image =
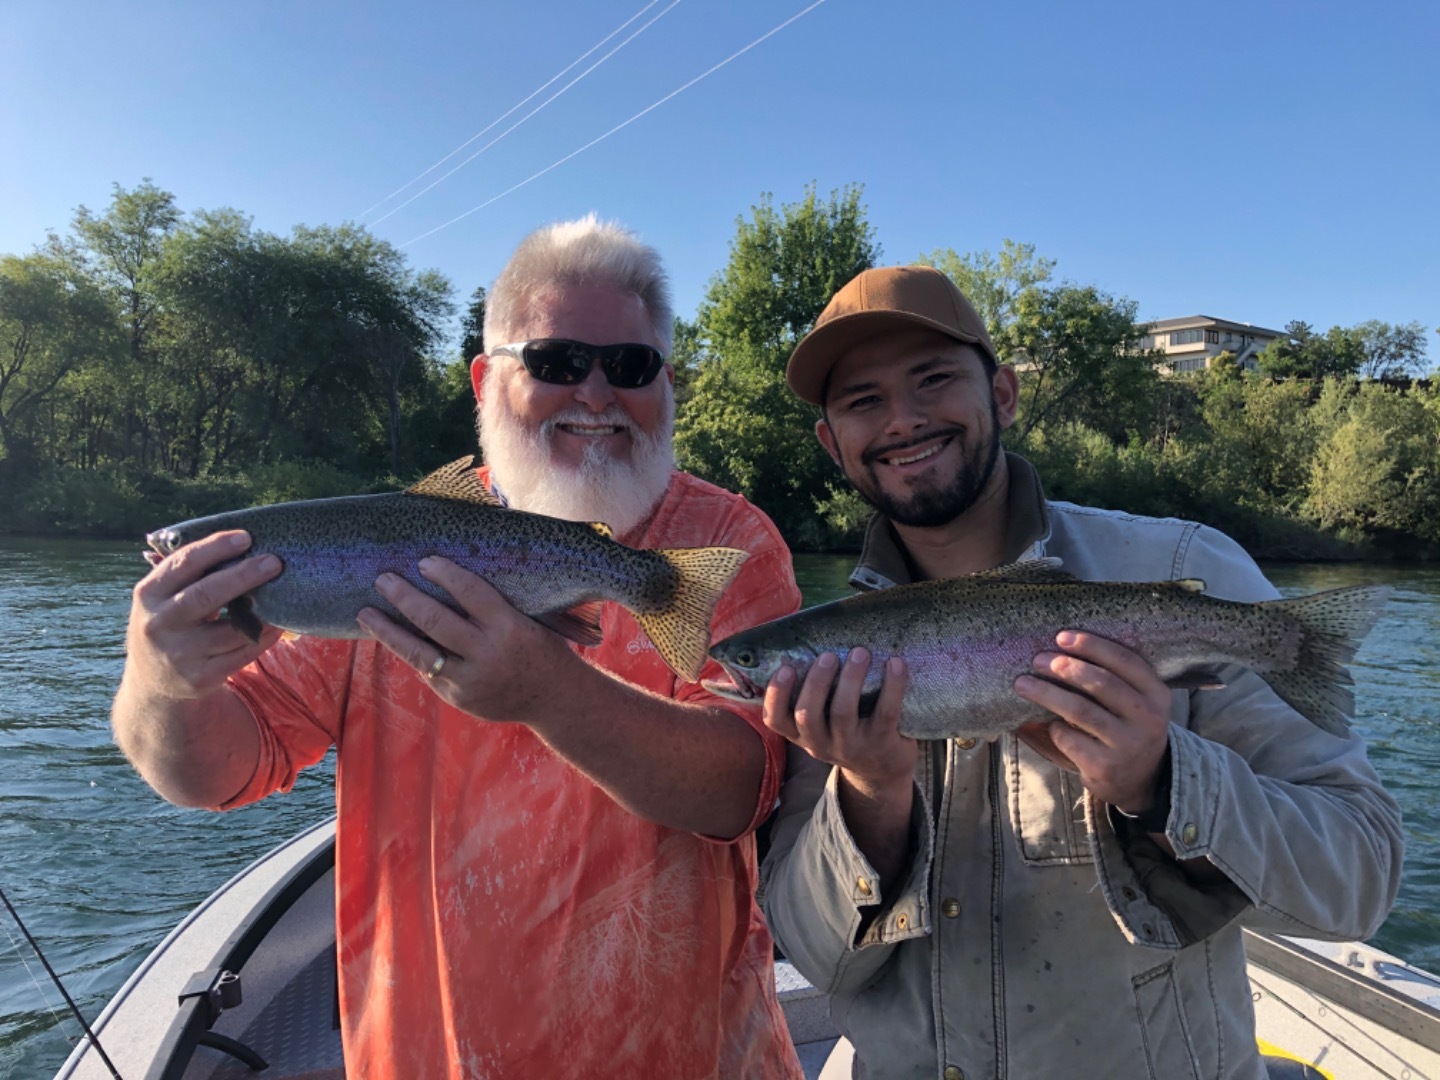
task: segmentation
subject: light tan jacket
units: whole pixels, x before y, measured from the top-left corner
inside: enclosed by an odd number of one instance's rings
[[[1224,690],[1175,692],[1171,718],[1172,810],[1165,833],[1180,858],[1206,858],[1229,879],[1218,886],[1200,886],[1143,834],[1117,833],[1110,814],[1065,773],[1010,736],[993,743],[925,742],[918,767],[912,846],[917,854],[897,895],[880,896],[878,879],[844,827],[832,769],[794,749],[762,877],[762,901],[775,938],[799,970],[830,996],[833,1020],[856,1047],[856,1076],[1032,1080],[1054,1077],[1256,1080],[1262,1079],[1240,927],[1311,937],[1345,939],[1371,936],[1389,912],[1399,884],[1402,852],[1400,813],[1368,762],[1362,738],[1329,736],[1287,706],[1255,674],[1236,668]],[[1212,529],[1173,519],[1151,519],[1044,501],[1033,468],[1010,455],[1012,530],[1025,556],[1057,556],[1069,572],[1088,580],[1204,579],[1212,595],[1246,602],[1278,595],[1239,545]],[[875,522],[853,583],[871,589],[908,580],[904,559],[888,524]]]

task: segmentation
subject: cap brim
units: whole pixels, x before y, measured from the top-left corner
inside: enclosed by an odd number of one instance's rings
[[[792,353],[786,368],[787,383],[799,398],[816,405],[823,405],[825,392],[832,369],[842,354],[851,348],[885,332],[919,326],[934,330],[954,340],[977,346],[982,352],[989,353],[986,343],[978,337],[957,332],[954,328],[917,314],[899,311],[860,311],[836,317],[817,328],[804,338]]]

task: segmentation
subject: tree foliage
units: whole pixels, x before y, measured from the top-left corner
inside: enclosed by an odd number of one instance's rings
[[[1078,421],[1120,442],[1131,431],[1148,425],[1159,377],[1154,353],[1140,347],[1147,327],[1136,323],[1136,304],[1126,299],[1112,297],[1093,286],[1066,284],[1051,288],[1030,287],[1016,296],[1013,319],[1003,328],[996,345],[1002,356],[1016,364],[1021,384],[1020,414],[1014,428],[1014,442],[1020,446],[1037,426]]]
[[[78,210],[70,230],[25,255],[0,255],[0,513],[8,530],[138,533],[165,521],[255,502],[381,489],[475,449],[469,358],[483,350],[484,289],[471,292],[456,333],[451,286],[437,273],[412,269],[399,251],[357,226],[313,227],[272,235],[235,210],[182,212],[171,195],[147,180],[130,191],[117,186],[103,211]],[[1015,363],[1022,383],[1022,412],[1007,440],[1035,460],[1051,496],[1136,512],[1194,517],[1226,530],[1258,554],[1312,556],[1353,552],[1440,553],[1440,388],[1407,379],[1428,367],[1423,326],[1372,321],[1324,332],[1297,321],[1261,355],[1258,375],[1222,355],[1205,373],[1160,375],[1160,354],[1141,350],[1135,305],[1093,285],[1054,281],[1055,264],[1030,245],[1006,240],[997,254],[936,248],[921,260],[949,274],[976,303],[1002,357]],[[818,412],[789,393],[783,374],[790,353],[835,291],[881,256],[857,186],[820,198],[812,184],[795,203],[777,205],[768,194],[739,221],[727,260],[692,318],[675,320],[677,451],[682,466],[749,497],[770,514],[796,548],[829,548],[855,540],[870,510],[844,481],[812,435]]]
[[[450,335],[450,284],[433,271],[415,272],[395,248],[356,226],[297,228],[287,237],[262,232],[234,209],[182,214],[171,195],[146,181],[132,191],[116,186],[110,205],[100,214],[80,207],[68,237],[52,236],[34,255],[0,259],[0,335],[6,348],[0,367],[0,445],[7,477],[19,478],[7,494],[44,514],[52,498],[21,490],[61,482],[42,472],[78,468],[124,476],[162,475],[191,480],[257,471],[281,462],[323,462],[362,477],[432,466],[436,432],[415,439],[411,417],[421,411],[437,418],[444,379],[437,353]],[[462,413],[459,428],[473,448],[473,424]],[[120,489],[145,487],[138,480],[114,480]],[[21,460],[39,461],[44,469],[24,471]]]
[[[678,351],[689,370],[683,382],[686,397],[676,420],[676,449],[681,465],[746,496],[766,510],[793,544],[813,548],[830,542],[823,516],[832,494],[826,483],[836,478],[834,467],[814,437],[815,408],[795,398],[784,382],[784,369],[790,354],[834,293],[858,273],[874,265],[880,253],[861,201],[861,188],[850,187],[821,200],[812,184],[798,202],[776,208],[769,194],[738,222],[726,268],[711,281],[693,324],[677,335]]]
[[[1021,296],[1039,289],[1050,281],[1055,264],[1054,260],[1038,257],[1034,245],[1005,239],[997,257],[987,250],[976,253],[958,254],[951,248],[937,249],[919,258],[918,263],[936,268],[950,278],[975,307],[984,322],[993,341],[997,341],[1017,318],[1016,306]]]

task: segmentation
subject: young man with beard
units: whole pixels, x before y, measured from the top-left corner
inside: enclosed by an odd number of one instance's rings
[[[821,657],[798,688],[788,667],[775,676],[765,698],[765,722],[809,754],[794,753],[762,878],[764,906],[781,949],[832,999],[832,1017],[848,1038],[822,1075],[990,1080],[1006,1077],[1261,1078],[1267,1070],[1257,1049],[1240,927],[1344,939],[1372,935],[1387,914],[1398,886],[1402,851],[1399,813],[1368,763],[1361,738],[1330,736],[1282,703],[1253,672],[1228,669],[1223,690],[1171,691],[1133,650],[1063,628],[1014,691],[1056,717],[991,744],[959,739],[920,743],[897,734],[905,664],[892,658],[872,713],[858,708],[868,653]],[[858,492],[876,508],[852,583],[864,589],[986,571],[1022,559],[1050,555],[1080,579],[1144,581],[1200,577],[1217,596],[1249,602],[1277,596],[1248,555],[1222,534],[1188,521],[1151,519],[1046,500],[1032,466],[1000,448],[999,435],[1016,417],[1017,374],[1001,364],[975,309],[940,272],[919,267],[867,270],[837,293],[790,359],[786,375],[793,392],[822,408],[816,434]]]
[[[298,771],[337,747],[337,905],[342,1029],[348,1076],[391,1079],[549,1076],[795,1078],[801,1074],[774,992],[771,942],[753,897],[757,874],[751,829],[773,809],[784,768],[784,740],[666,667],[628,612],[605,604],[601,645],[580,649],[517,611],[483,580],[440,558],[423,559],[418,572],[453,595],[469,615],[462,618],[399,577],[383,577],[376,586],[426,637],[417,636],[369,608],[359,617],[372,641],[283,640],[271,630],[253,647],[213,612],[280,570],[261,558],[200,577],[246,546],[244,534],[219,534],[168,557],[135,589],[125,674],[115,707],[116,738],[149,782],[174,803],[226,809],[290,788]],[[489,488],[511,507],[610,525],[620,540],[637,547],[731,546],[751,553],[717,609],[712,630],[722,636],[799,607],[789,554],[771,522],[742,499],[672,469],[671,304],[657,254],[626,231],[590,218],[542,229],[522,242],[490,292],[484,336],[491,349],[472,364]]]

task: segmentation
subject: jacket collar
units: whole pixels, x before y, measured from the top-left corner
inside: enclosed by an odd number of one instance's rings
[[[1018,561],[1048,539],[1050,534],[1049,515],[1038,473],[1028,461],[1013,452],[1005,451],[1009,481],[1005,546],[1008,562]],[[875,513],[867,524],[860,562],[848,580],[853,588],[868,591],[913,582],[921,578],[892,523],[881,514]]]

